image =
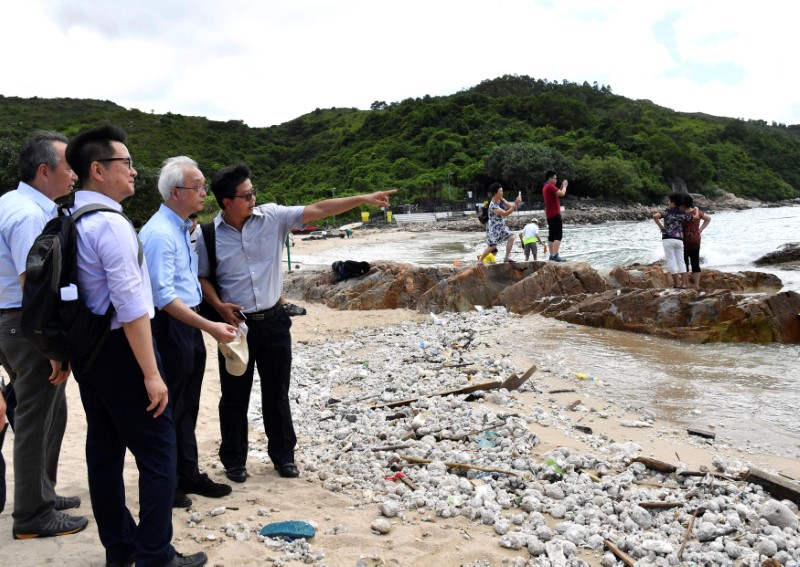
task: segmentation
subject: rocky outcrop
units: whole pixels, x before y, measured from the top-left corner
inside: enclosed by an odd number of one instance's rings
[[[446,280],[458,274],[457,268],[441,267],[423,267],[394,262],[378,262],[372,264],[369,272],[364,276],[336,282],[332,271],[318,272],[295,272],[286,275],[284,288],[289,293],[297,287],[302,288],[302,298],[323,303],[330,307],[343,310],[362,310],[408,308],[416,305],[419,297],[425,292],[442,280]]]
[[[800,269],[800,243],[787,243],[777,250],[763,256],[755,261],[755,265],[774,265],[795,264]]]
[[[487,266],[428,268],[392,262],[377,262],[366,276],[335,283],[331,272],[296,272],[286,275],[285,292],[340,309],[412,308],[422,312],[467,311],[477,306],[504,306],[516,314],[536,313],[581,325],[657,335],[694,343],[719,342],[800,343],[800,293],[779,292],[782,282],[775,276],[758,272],[727,273],[704,270],[700,291],[671,289],[671,276],[658,265],[618,267],[606,272],[599,272],[586,263],[528,262]]]

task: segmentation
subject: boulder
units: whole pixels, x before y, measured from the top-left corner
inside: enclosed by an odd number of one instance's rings
[[[765,255],[755,261],[755,265],[773,265],[795,263],[800,264],[800,243],[786,243],[778,250]]]
[[[775,276],[758,272],[727,273],[704,270],[700,291],[671,289],[671,277],[658,265],[617,267],[602,274],[585,263],[537,262],[465,267],[423,267],[393,262],[376,262],[364,276],[335,283],[332,271],[289,273],[284,280],[287,295],[301,295],[305,300],[321,302],[333,308],[363,310],[399,308],[415,309],[421,312],[466,311],[476,306],[503,306],[518,314],[536,313],[581,325],[656,335],[693,343],[723,342],[780,343],[800,344],[800,295],[795,292],[779,292],[782,282]]]

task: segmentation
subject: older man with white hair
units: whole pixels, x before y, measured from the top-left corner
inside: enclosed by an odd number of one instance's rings
[[[209,321],[197,313],[202,297],[198,276],[198,259],[190,240],[191,215],[202,210],[207,192],[205,178],[194,160],[184,156],[168,158],[163,165],[157,185],[165,202],[142,229],[140,235],[149,271],[156,314],[152,321],[153,334],[160,354],[172,405],[177,445],[177,484],[173,507],[189,507],[192,503],[186,494],[191,493],[213,498],[225,496],[231,493],[230,485],[215,482],[199,470],[195,430],[199,411],[201,390],[206,360],[206,350],[201,331],[206,331],[220,343],[228,343],[236,337],[236,327],[226,323]]]

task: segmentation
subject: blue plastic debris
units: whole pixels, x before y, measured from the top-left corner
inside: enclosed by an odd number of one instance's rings
[[[309,539],[313,538],[315,534],[315,528],[307,522],[301,521],[285,521],[281,522],[277,522],[266,525],[261,529],[260,534],[266,537],[293,540],[302,538]]]

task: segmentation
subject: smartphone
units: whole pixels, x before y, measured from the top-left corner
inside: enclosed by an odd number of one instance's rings
[[[246,320],[246,316],[239,310],[234,310],[233,313],[236,318],[243,321]]]

